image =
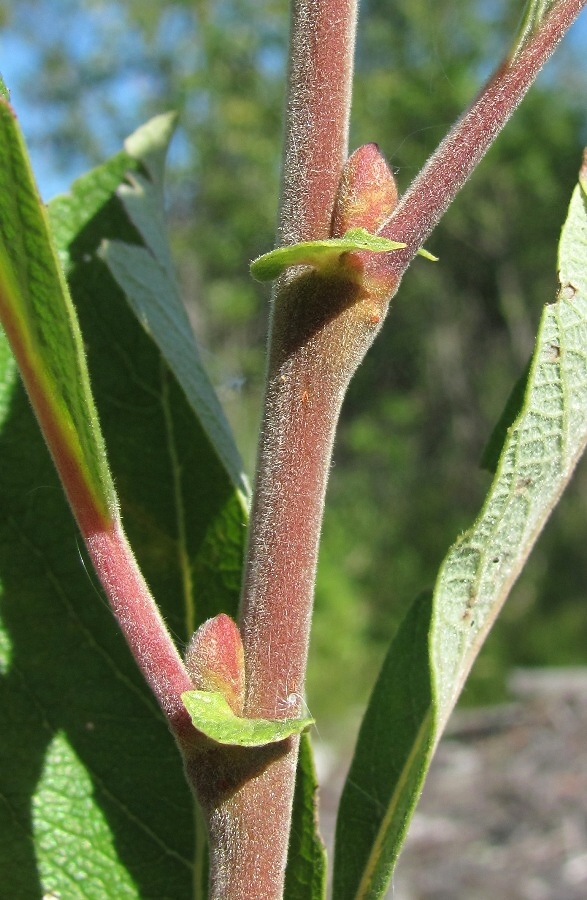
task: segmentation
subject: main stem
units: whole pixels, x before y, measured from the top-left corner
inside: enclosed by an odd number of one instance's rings
[[[320,392],[318,381],[308,376],[311,334],[293,333],[288,318],[296,307],[286,286],[275,294],[269,342],[269,367],[258,458],[257,479],[251,516],[240,622],[244,644],[247,679],[246,715],[274,718],[295,715],[303,692],[319,536],[334,429],[340,404]],[[356,20],[356,0],[293,0],[291,22],[289,88],[287,103],[279,243],[329,236],[335,195],[346,155]],[[291,739],[257,762],[257,770],[243,776],[242,785],[208,810],[211,854],[211,896],[217,900],[278,900],[282,896],[299,741]]]
[[[302,692],[323,503],[337,412],[316,384],[311,384],[307,342],[299,332],[295,306],[288,285],[281,285],[275,293],[270,330],[268,373],[242,601],[241,620],[248,680],[247,712],[252,715],[274,715],[288,694]],[[356,0],[305,0],[293,4],[289,81],[279,234],[281,243],[326,237],[330,234],[333,204],[346,155],[356,14]]]

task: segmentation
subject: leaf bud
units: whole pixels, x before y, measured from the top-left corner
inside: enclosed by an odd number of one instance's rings
[[[197,690],[221,692],[234,713],[240,716],[243,710],[245,695],[245,682],[244,651],[240,632],[237,625],[228,615],[222,613],[205,621],[192,636],[185,653],[185,664],[193,684]]]
[[[363,228],[372,233],[376,232],[391,215],[397,204],[398,194],[395,179],[385,159],[375,143],[368,143],[358,148],[349,158],[343,168],[334,207],[331,234],[335,237],[340,237],[350,229]]]

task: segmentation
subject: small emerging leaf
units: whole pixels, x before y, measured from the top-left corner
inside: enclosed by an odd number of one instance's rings
[[[299,734],[311,726],[314,721],[311,717],[274,720],[242,718],[234,714],[222,693],[207,691],[189,691],[182,694],[182,699],[196,728],[214,741],[223,744],[254,747],[281,741],[294,734]]]
[[[418,255],[419,255],[428,260],[434,262],[438,262],[439,258],[423,248],[421,248],[417,251]]]
[[[343,236],[351,229],[363,228],[371,232],[376,232],[389,219],[397,204],[398,192],[394,176],[376,143],[367,143],[354,151],[344,165],[339,184],[334,206],[332,224],[332,235],[336,237]]]
[[[304,265],[312,267],[324,273],[335,269],[339,266],[342,255],[352,251],[389,252],[404,248],[405,244],[372,234],[363,228],[355,228],[347,231],[342,237],[313,241],[301,242],[291,246],[278,248],[259,257],[251,263],[250,270],[253,277],[260,281],[271,281],[280,276],[287,268]]]

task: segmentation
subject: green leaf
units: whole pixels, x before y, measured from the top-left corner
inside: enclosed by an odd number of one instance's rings
[[[54,200],[50,208],[51,220],[68,274],[86,342],[93,386],[118,490],[125,527],[139,563],[173,633],[185,644],[199,623],[221,612],[236,616],[240,586],[245,521],[244,484],[230,432],[205,373],[199,368],[197,351],[189,323],[176,309],[177,293],[175,284],[142,243],[142,237],[120,199],[120,189],[143,179],[143,193],[154,216],[153,234],[157,235],[159,260],[166,254],[162,229],[162,185],[145,182],[148,164],[125,150],[74,183],[70,195]],[[143,316],[133,296],[127,296],[104,261],[104,248],[116,246],[127,265],[139,253],[144,264],[157,274],[160,313],[150,308],[147,300]],[[161,170],[160,157],[171,132],[172,117],[157,117],[125,143],[134,150],[141,147],[153,172]],[[168,323],[183,356],[184,371],[189,368],[189,348],[194,349],[194,380],[199,380],[199,391],[213,398],[207,406],[198,403],[190,386],[181,381],[160,351],[167,338],[155,334]],[[212,416],[218,409],[217,432],[209,425]],[[222,456],[218,445],[224,441],[225,452]]]
[[[309,734],[301,734],[292,817],[284,893],[284,900],[323,900],[326,893],[326,854],[323,842],[317,830],[318,814],[317,794],[318,786]]]
[[[431,596],[424,596],[411,608],[390,647],[365,712],[352,762],[342,794],[337,819],[333,883],[333,896],[340,900],[347,898],[374,898],[383,896],[404,838],[409,819],[416,804],[431,752],[433,733],[431,675],[428,664],[428,639],[431,610]]]
[[[278,248],[259,257],[250,264],[250,270],[253,277],[260,281],[268,281],[276,279],[288,268],[301,265],[310,266],[324,273],[335,271],[340,265],[343,254],[354,251],[388,252],[402,248],[407,245],[372,234],[362,227],[348,230],[343,237],[297,243],[291,246]]]
[[[192,803],[174,741],[81,556],[82,545],[54,468],[20,380],[5,337],[0,328],[0,729],[0,869],[5,897],[30,898],[60,894],[68,898],[178,900],[192,898],[194,832]]]
[[[50,874],[48,836],[55,823],[55,809],[46,801],[48,784],[71,782],[71,795],[62,797],[60,812],[74,834],[100,835],[101,870],[97,871],[91,848],[82,856],[75,840],[53,850],[61,870],[61,896],[117,899],[130,883],[138,900],[188,900],[205,880],[204,835],[174,742],[94,580],[56,474],[18,378],[4,336],[0,335],[0,731],[0,815],[2,891],[11,897],[40,897],[55,889],[57,873]],[[221,611],[237,615],[246,513],[243,498],[154,340],[139,322],[99,253],[105,239],[141,247],[141,237],[115,192],[135,174],[145,178],[147,163],[123,151],[74,184],[71,195],[53,201],[50,217],[83,332],[94,395],[103,428],[126,531],[172,633],[183,647],[199,623]],[[68,872],[88,871],[83,883],[63,886]],[[91,802],[84,802],[91,782]]]
[[[0,317],[16,354],[26,387],[60,468],[70,495],[77,496],[79,505],[89,505],[101,519],[110,520],[115,515],[116,497],[107,466],[104,446],[89,385],[81,338],[75,315],[53,244],[44,208],[38,195],[19,127],[11,107],[0,98]]]
[[[587,201],[584,179],[574,191],[559,247],[559,291],[555,302],[543,311],[522,409],[507,433],[496,475],[477,522],[451,548],[439,571],[431,606],[423,600],[412,609],[391,646],[368,707],[341,802],[337,826],[334,889],[336,898],[381,898],[388,883],[431,756],[477,654],[545,522],[570,479],[587,442]]]
[[[0,72],[0,98],[6,101],[6,102],[10,102],[10,94],[8,89]]]
[[[242,746],[257,747],[280,741],[294,734],[298,734],[311,726],[315,720],[309,717],[277,720],[251,719],[235,715],[223,694],[219,692],[194,690],[182,693],[182,699],[196,728],[217,743]]]
[[[500,457],[509,429],[515,421],[523,407],[531,365],[531,359],[522,374],[515,383],[501,415],[496,424],[482,455],[480,466],[493,474],[497,471]]]
[[[128,302],[145,329],[154,340],[194,410],[207,436],[233,483],[247,498],[248,489],[239,455],[227,420],[201,361],[199,351],[177,285],[167,236],[163,200],[164,158],[175,123],[175,115],[160,115],[126,139],[125,149],[133,158],[143,160],[149,176],[134,171],[116,192],[130,220],[140,234],[144,247],[121,241],[106,241],[102,248],[102,255],[116,281],[125,294]]]
[[[136,885],[119,859],[112,833],[95,797],[92,780],[64,734],[58,732],[47,746],[43,769],[32,800],[32,820],[39,874],[44,890],[52,896],[97,898],[108,896],[122,898],[137,898]],[[67,868],[63,864],[64,858],[68,861]]]
[[[575,187],[559,246],[559,291],[555,302],[544,309],[531,365],[523,408],[508,432],[497,471],[479,518],[451,549],[441,568],[435,591],[431,646],[440,728],[448,718],[475,657],[537,537],[566,486],[587,443],[587,205],[584,189]]]

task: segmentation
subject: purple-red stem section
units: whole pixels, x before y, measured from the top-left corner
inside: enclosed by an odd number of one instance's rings
[[[334,410],[321,408],[319,399],[303,386],[298,363],[281,371],[282,355],[279,346],[277,362],[272,354],[260,445],[256,491],[251,518],[240,624],[242,629],[247,677],[246,715],[293,716],[299,709],[307,651],[318,539],[331,445],[332,424],[321,425],[319,420],[336,418]],[[330,235],[333,204],[346,155],[356,20],[356,0],[293,0],[290,39],[290,64],[283,162],[281,209],[278,242],[283,244]],[[251,775],[236,792],[214,804],[208,815],[211,851],[211,897],[215,900],[278,900],[282,896],[297,759],[297,740],[291,739],[282,745],[279,755]]]
[[[138,567],[120,523],[116,519],[109,527],[83,536],[94,566],[131,651],[168,721],[170,728],[180,745],[187,746],[195,734],[189,715],[181,699],[181,693],[194,689],[191,680],[165,625],[158,608]]]
[[[342,167],[346,160],[352,84],[352,73],[358,0],[293,0],[292,9],[288,82],[279,231],[279,244],[288,244],[329,236],[333,203]]]
[[[193,685],[166,628],[157,606],[137,565],[120,523],[117,509],[105,509],[98,492],[93,490],[82,463],[74,451],[54,404],[49,401],[46,388],[43,384],[8,301],[0,296],[4,324],[27,391],[73,512],[97,573],[134,657],[167,718],[172,731],[180,743],[187,745],[195,732],[180,696],[183,691],[192,689]]]
[[[408,248],[386,256],[389,271],[400,277],[499,133],[570,26],[586,4],[587,0],[560,0],[538,30],[512,60],[503,64],[494,74],[467,111],[458,121],[430,158],[401,199],[393,215],[379,231],[383,236],[406,243]]]

